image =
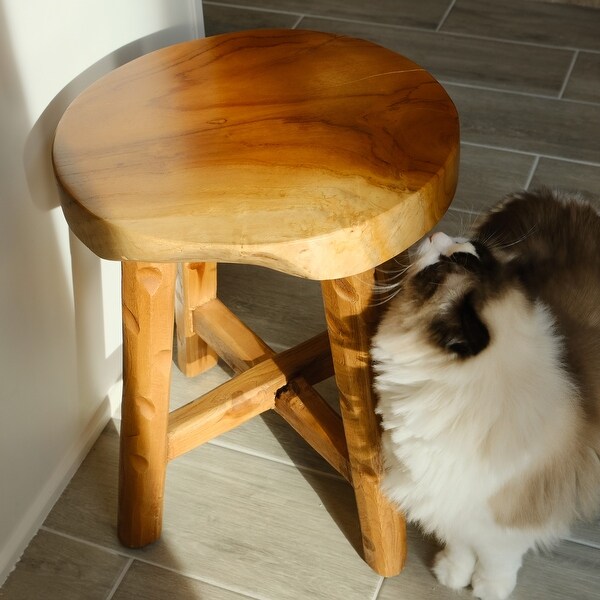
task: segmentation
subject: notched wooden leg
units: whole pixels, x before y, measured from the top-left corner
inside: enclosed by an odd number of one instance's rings
[[[177,345],[177,363],[179,368],[186,376],[191,377],[199,374],[213,367],[217,362],[218,358],[216,354],[194,331],[193,316],[194,308],[216,298],[217,280],[217,267],[215,263],[180,263],[178,269],[176,304]]]
[[[155,541],[161,533],[165,473],[167,461],[167,434],[173,338],[173,323],[176,264],[124,262],[122,268],[123,335],[124,339],[124,386],[122,410],[120,455],[118,532],[121,542],[128,547],[140,547]]]
[[[359,275],[343,279],[321,282],[336,379],[340,394],[340,404],[347,444],[353,483],[359,512],[365,560],[375,571],[384,576],[395,576],[403,567],[406,555],[406,528],[402,515],[382,493],[380,487],[383,470],[383,463],[380,448],[380,433],[378,420],[374,411],[376,402],[372,387],[372,374],[369,349],[376,314],[371,301],[374,278],[373,270]]]

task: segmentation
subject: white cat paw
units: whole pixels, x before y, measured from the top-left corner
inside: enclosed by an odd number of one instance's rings
[[[473,589],[473,595],[480,600],[506,600],[511,594],[515,586],[516,582],[514,577],[497,577],[489,578],[476,572],[472,579]]]
[[[448,549],[444,549],[436,555],[433,571],[436,577],[441,584],[456,590],[463,588],[469,585],[473,574],[474,564],[474,560],[468,555],[458,555],[449,551]]]

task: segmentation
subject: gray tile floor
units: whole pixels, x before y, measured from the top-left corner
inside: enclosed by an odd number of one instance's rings
[[[368,570],[355,550],[358,535],[352,491],[274,415],[265,415],[173,462],[168,471],[165,524],[162,540],[148,548],[134,552],[120,547],[115,538],[117,422],[109,424],[0,592],[4,600],[128,599],[237,600],[406,600],[468,598],[470,592],[451,593],[437,585],[429,570],[436,545],[410,528],[408,565],[402,575],[385,580]],[[453,234],[465,229],[479,212],[510,190],[543,184],[587,191],[600,196],[600,10],[540,1],[498,0],[237,0],[232,4],[205,2],[207,34],[257,27],[292,27],[332,31],[370,39],[405,54],[432,72],[445,86],[459,109],[462,128],[461,182],[454,203],[440,227]],[[223,266],[220,272],[220,296],[276,349],[301,340],[324,328],[318,284],[251,267]],[[516,600],[600,599],[600,523],[581,526],[552,553],[528,556],[514,596]],[[218,367],[198,380],[187,380],[174,370],[173,405],[180,405],[228,378],[226,370]],[[330,381],[321,389],[334,403],[336,394]]]

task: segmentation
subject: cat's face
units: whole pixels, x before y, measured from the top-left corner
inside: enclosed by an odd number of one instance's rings
[[[489,249],[479,241],[451,237],[439,232],[424,239],[419,245],[411,265],[403,277],[398,294],[392,302],[388,314],[393,320],[395,312],[398,326],[418,327],[429,342],[442,350],[462,359],[476,355],[485,349],[490,341],[490,333],[480,313],[485,301],[496,294],[501,286],[500,265]]]

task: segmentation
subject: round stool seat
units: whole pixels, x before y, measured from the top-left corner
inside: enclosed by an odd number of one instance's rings
[[[201,261],[253,263],[315,280],[335,279],[363,272],[388,260],[422,236],[442,217],[454,193],[458,168],[459,130],[457,112],[443,88],[423,69],[407,59],[370,42],[323,33],[292,30],[257,30],[224,35],[183,43],[148,54],[111,72],[82,93],[67,110],[57,129],[53,154],[56,174],[64,190],[63,208],[71,230],[94,252],[105,259],[162,262]]]

